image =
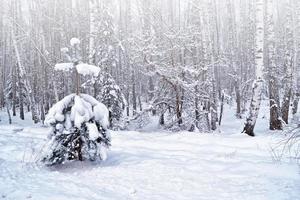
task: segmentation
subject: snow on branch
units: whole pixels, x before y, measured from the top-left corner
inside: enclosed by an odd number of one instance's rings
[[[75,96],[75,94],[71,94],[71,95],[65,97],[60,101],[55,104],[49,111],[44,123],[46,124],[44,125],[50,126],[58,121],[59,122],[63,122],[65,119],[65,117],[63,113],[64,111],[64,109],[66,109],[70,103],[71,102],[72,102]]]
[[[85,94],[82,94],[80,95],[83,100],[89,103],[93,106],[93,113],[95,120],[101,122],[102,126],[106,128],[109,126],[109,111],[106,106],[102,103],[98,101],[94,98],[90,96]]]
[[[76,64],[76,69],[78,73],[85,76],[86,75],[98,76],[100,72],[100,68],[96,66],[87,64],[85,63],[81,63],[77,65]],[[59,63],[55,65],[55,71],[65,71],[67,72],[73,69],[74,68],[74,64],[72,63]]]
[[[74,67],[73,63],[58,63],[59,64],[56,64],[54,69],[56,70],[54,71],[69,71],[73,69]]]
[[[72,38],[70,41],[70,45],[72,46],[79,45],[80,44],[80,40],[77,38]]]
[[[62,122],[66,120],[64,113],[72,103],[73,105],[71,111],[70,120],[74,123],[77,128],[80,128],[82,123],[94,118],[98,122],[100,122],[102,126],[106,129],[109,125],[109,112],[105,105],[99,102],[94,98],[88,95],[84,94],[80,94],[80,96],[74,94],[70,94],[72,95],[67,96],[57,103],[50,109],[48,114],[45,120],[45,124],[49,126],[57,122]]]
[[[100,72],[100,68],[96,66],[87,64],[85,63],[81,63],[77,65],[76,66],[77,72],[80,74],[86,76],[84,75],[89,75],[98,76]]]

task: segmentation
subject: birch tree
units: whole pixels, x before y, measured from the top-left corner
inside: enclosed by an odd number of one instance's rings
[[[255,38],[256,42],[255,55],[255,65],[256,69],[255,76],[256,74],[256,79],[253,84],[252,92],[252,96],[250,104],[249,113],[247,117],[243,132],[249,135],[250,136],[254,136],[254,129],[258,116],[262,98],[262,93],[264,81],[263,79],[264,61],[264,6],[264,1],[262,0],[256,0],[255,8],[256,10],[256,33]]]

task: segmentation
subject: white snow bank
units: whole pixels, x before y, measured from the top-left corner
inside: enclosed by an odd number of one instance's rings
[[[252,138],[240,133],[243,127],[244,120],[237,120],[234,115],[233,109],[225,106],[224,119],[220,134],[189,133],[185,132],[172,134],[161,132],[144,133],[134,132],[112,132],[112,147],[107,160],[99,164],[75,163],[51,170],[38,166],[33,162],[43,147],[47,128],[35,128],[28,124],[25,128],[24,121],[12,126],[5,125],[0,123],[0,198],[17,200],[27,198],[37,200],[91,199],[112,200],[129,199],[160,200],[164,199],[173,200],[259,200],[295,200],[300,198],[300,179],[299,166],[291,160],[290,155],[284,154],[281,162],[276,162],[272,156],[271,149],[284,139],[282,132],[268,132],[268,102],[262,105],[262,111],[256,128],[257,137]],[[81,98],[94,106],[99,104],[94,98],[82,94]],[[0,114],[3,120],[7,113]],[[28,115],[28,120],[32,116]]]
[[[300,193],[300,178],[298,165],[284,161],[279,164],[273,161],[269,152],[270,142],[277,141],[281,138],[275,138],[268,134],[252,138],[242,135],[229,135],[186,133],[171,134],[159,133],[118,132],[112,135],[113,139],[112,150],[107,160],[99,164],[93,164],[77,162],[57,168],[49,169],[39,167],[32,163],[42,147],[44,141],[41,136],[45,135],[46,129],[25,128],[28,133],[19,132],[15,134],[13,130],[0,128],[0,197],[17,200],[26,198],[35,200],[86,199],[116,200],[127,199],[160,200],[164,199],[173,200],[220,200],[230,200],[234,199],[251,200],[280,200],[299,199]]]

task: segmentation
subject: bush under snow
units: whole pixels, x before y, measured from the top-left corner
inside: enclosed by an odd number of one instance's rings
[[[61,164],[69,160],[89,160],[93,161],[98,160],[105,160],[107,156],[106,151],[110,145],[110,137],[107,129],[109,125],[109,111],[104,105],[89,95],[83,94],[78,95],[74,94],[71,94],[60,101],[51,108],[45,120],[46,125],[51,126],[50,139],[41,161],[49,165]]]

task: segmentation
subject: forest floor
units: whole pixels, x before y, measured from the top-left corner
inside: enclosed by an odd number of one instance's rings
[[[208,134],[183,132],[179,133],[155,132],[142,133],[138,132],[112,132],[112,146],[107,160],[99,164],[76,162],[57,168],[48,168],[34,162],[45,143],[48,129],[37,125],[33,125],[28,121],[22,122],[15,119],[13,125],[8,125],[5,121],[5,113],[0,113],[2,120],[0,124],[0,199],[20,200],[24,199],[47,200],[124,200],[128,199],[145,200],[236,200],[295,200],[300,198],[300,172],[298,163],[287,154],[279,161],[271,151],[283,138],[282,134],[277,132],[271,133],[267,131],[267,121],[264,115],[260,116],[257,130],[258,136],[252,138],[240,133],[244,120],[236,120],[228,107],[225,115],[224,124],[217,133]]]

